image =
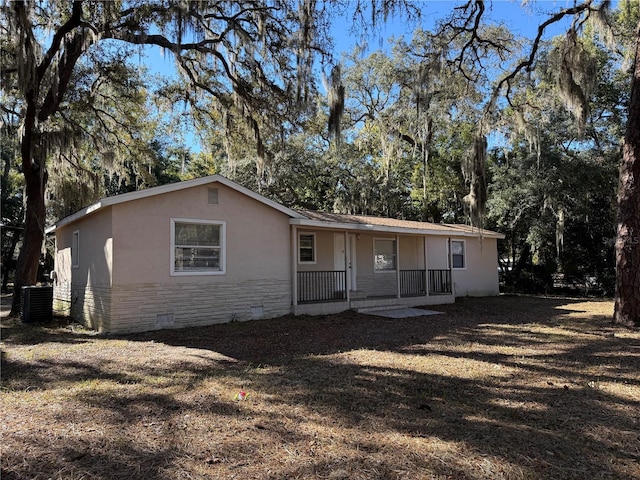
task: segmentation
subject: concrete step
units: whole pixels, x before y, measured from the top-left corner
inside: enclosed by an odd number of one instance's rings
[[[395,310],[400,309],[407,308],[406,305],[392,304],[394,305],[386,305],[368,306],[356,308],[355,307],[355,311],[359,313],[367,313],[377,311]]]
[[[349,291],[349,296],[351,300],[355,300],[364,299],[366,298],[366,292],[362,291],[356,291],[353,290]]]

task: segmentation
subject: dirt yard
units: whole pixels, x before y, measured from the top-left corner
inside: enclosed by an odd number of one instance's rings
[[[296,317],[106,338],[71,325],[33,326],[2,318],[2,389],[0,405],[1,479],[15,479],[590,479],[640,479],[640,332],[611,328],[612,301],[503,296],[489,299],[461,299],[454,305],[438,307],[444,314],[396,320],[354,313],[317,317]],[[244,400],[235,399],[240,391],[248,393]]]

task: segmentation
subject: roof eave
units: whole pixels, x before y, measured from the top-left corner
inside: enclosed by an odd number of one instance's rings
[[[210,176],[168,184],[160,186],[113,196],[104,198],[93,204],[69,216],[62,219],[53,226],[47,229],[53,231],[56,229],[74,222],[92,213],[94,213],[107,207],[131,201],[168,193],[185,189],[215,183],[220,183],[249,197],[281,212],[292,218],[306,218],[299,213],[278,203],[248,189],[220,175],[216,174]]]
[[[312,220],[305,218],[293,218],[289,221],[291,225],[313,228],[319,228],[345,230],[361,232],[371,232],[388,233],[445,236],[474,237],[492,238],[503,239],[505,235],[495,232],[487,231],[483,231],[481,235],[478,231],[473,232],[456,230],[452,228],[448,230],[420,229],[416,228],[396,227],[380,225],[352,223],[326,222],[318,220]]]

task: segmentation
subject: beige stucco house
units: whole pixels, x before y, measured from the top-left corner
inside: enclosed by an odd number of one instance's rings
[[[207,177],[109,197],[60,221],[48,231],[55,234],[54,309],[102,332],[120,333],[213,324],[237,320],[271,318],[287,314],[322,314],[357,309],[428,305],[454,302],[456,296],[498,295],[497,242],[503,235],[462,225],[445,225],[363,216],[292,210],[218,175]]]

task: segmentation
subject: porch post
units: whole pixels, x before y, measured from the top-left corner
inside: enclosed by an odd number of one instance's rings
[[[344,251],[345,261],[345,287],[346,291],[345,293],[345,297],[348,303],[350,301],[351,281],[351,260],[349,252],[350,250],[348,231],[345,230],[344,235],[344,242],[345,247]]]
[[[400,264],[400,257],[399,253],[400,249],[400,236],[396,234],[396,285],[397,289],[396,294],[396,298],[401,298],[401,285]]]
[[[429,297],[429,292],[430,288],[429,283],[428,262],[428,258],[427,257],[428,253],[427,242],[427,236],[423,236],[424,258],[425,280],[425,295]]]
[[[452,269],[452,263],[453,265],[452,256],[451,241],[451,237],[448,237],[447,250],[448,267],[449,271],[449,276],[451,284],[451,292],[454,296],[455,298],[454,285]]]
[[[298,287],[297,282],[297,226],[293,225],[291,232],[291,249],[292,269],[291,267],[292,275],[292,294],[293,296],[292,301],[294,307],[298,305],[297,294]]]

